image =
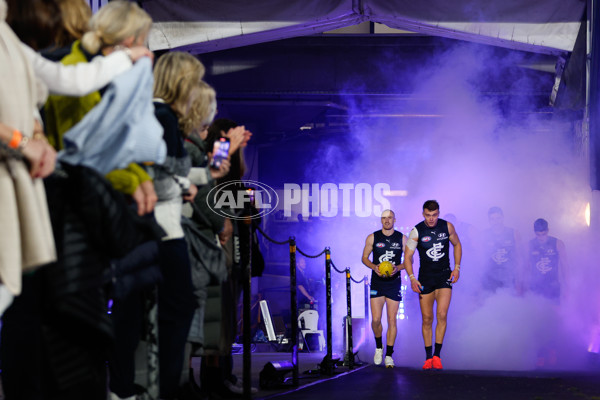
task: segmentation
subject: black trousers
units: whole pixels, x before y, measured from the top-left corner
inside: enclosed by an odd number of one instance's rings
[[[2,364],[2,381],[5,400],[106,400],[106,369],[105,364],[106,344],[100,336],[88,336],[89,331],[73,325],[76,321],[53,308],[54,302],[46,293],[47,284],[45,280],[48,270],[43,268],[32,274],[24,275],[22,291],[2,317],[0,356]],[[56,369],[78,372],[67,376]]]
[[[110,390],[122,398],[130,397],[136,395],[136,389],[134,384],[136,367],[135,364],[135,352],[140,340],[142,332],[142,326],[144,318],[144,294],[141,290],[137,290],[130,293],[124,298],[114,300],[111,315],[115,332],[115,345],[109,359],[110,385]]]
[[[160,390],[161,398],[169,399],[177,396],[181,376],[184,365],[184,351],[192,320],[194,311],[197,305],[193,290],[189,257],[185,238],[162,242],[160,246],[160,262],[163,279],[158,288],[159,358],[160,380]]]
[[[0,355],[2,366],[2,382],[4,394],[7,399],[45,399],[44,392],[44,376],[43,372],[44,358],[43,359],[44,349],[42,341],[42,321],[41,290],[43,290],[39,276],[25,275],[23,279],[22,294],[14,299],[13,303],[6,311],[2,318],[2,327],[0,343]]]

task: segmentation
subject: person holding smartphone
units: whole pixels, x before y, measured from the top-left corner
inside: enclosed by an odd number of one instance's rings
[[[231,355],[231,346],[234,340],[237,327],[237,307],[242,289],[242,281],[241,266],[247,264],[248,251],[243,251],[250,246],[248,227],[244,222],[225,218],[225,226],[227,235],[219,234],[220,242],[225,252],[228,271],[228,278],[222,285],[220,294],[222,301],[222,330],[219,338],[209,338],[207,334],[206,342],[216,339],[223,344],[220,356],[207,356],[203,357],[200,377],[203,389],[207,391],[230,395],[230,392],[242,394],[243,381],[233,374],[233,359]],[[246,170],[243,151],[252,134],[243,126],[230,119],[218,118],[213,121],[208,128],[205,143],[207,149],[212,149],[214,153],[209,154],[209,159],[214,158],[217,152],[213,149],[221,146],[222,138],[229,139],[229,156],[230,168],[227,174],[217,180],[217,184],[241,180]],[[241,185],[234,185],[236,190],[244,190],[248,189]],[[251,254],[255,257],[259,252],[254,246]],[[242,210],[230,210],[233,212]],[[252,392],[257,390],[252,388]]]
[[[191,162],[184,146],[184,135],[180,128],[181,122],[189,113],[193,102],[198,93],[197,89],[204,73],[204,67],[198,59],[188,53],[180,52],[170,52],[161,56],[156,63],[154,70],[154,100],[155,114],[164,129],[164,139],[167,145],[167,157],[164,164],[152,166],[158,200],[155,209],[155,216],[157,221],[167,234],[161,243],[159,254],[161,271],[163,280],[158,287],[158,299],[160,398],[176,398],[180,391],[180,380],[184,363],[184,351],[194,311],[197,305],[191,279],[191,269],[187,246],[181,224],[183,202],[192,201],[197,193],[197,188],[187,177],[191,168]]]
[[[229,152],[230,142],[228,138],[223,137],[214,142],[213,145],[212,159],[210,163],[210,167],[218,170],[221,166],[223,160],[227,160],[229,156]]]

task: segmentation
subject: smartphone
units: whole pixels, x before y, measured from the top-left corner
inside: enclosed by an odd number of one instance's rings
[[[229,149],[231,144],[227,138],[220,138],[219,140],[214,142],[212,155],[213,155],[210,165],[210,167],[215,169],[219,169],[223,160],[228,158]]]

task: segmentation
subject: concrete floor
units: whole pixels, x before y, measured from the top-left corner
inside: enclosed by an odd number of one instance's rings
[[[291,353],[276,353],[252,353],[252,385],[260,389],[252,398],[257,399],[270,399],[293,400],[297,399],[328,400],[344,398],[355,399],[389,399],[393,398],[423,400],[435,399],[486,400],[593,400],[600,400],[600,369],[595,367],[585,371],[476,371],[458,370],[424,371],[417,367],[400,366],[389,370],[369,363],[350,370],[346,367],[338,367],[332,376],[307,373],[316,371],[325,353],[299,353],[299,387],[291,386],[291,373],[284,375],[289,379],[285,386],[272,390],[265,390],[259,387],[258,382],[259,373],[267,362],[291,361]],[[242,355],[237,353],[234,357],[234,371],[237,376],[242,376]]]

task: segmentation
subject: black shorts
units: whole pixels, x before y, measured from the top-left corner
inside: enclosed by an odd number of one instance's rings
[[[451,270],[449,269],[444,271],[433,273],[420,274],[418,279],[422,286],[421,294],[427,294],[431,293],[437,289],[441,289],[446,288],[452,289],[452,283],[450,283],[450,278]]]
[[[399,277],[396,279],[385,280],[379,279],[373,279],[373,277],[371,281],[370,294],[370,298],[385,297],[395,301],[402,301],[401,288],[401,280]]]

